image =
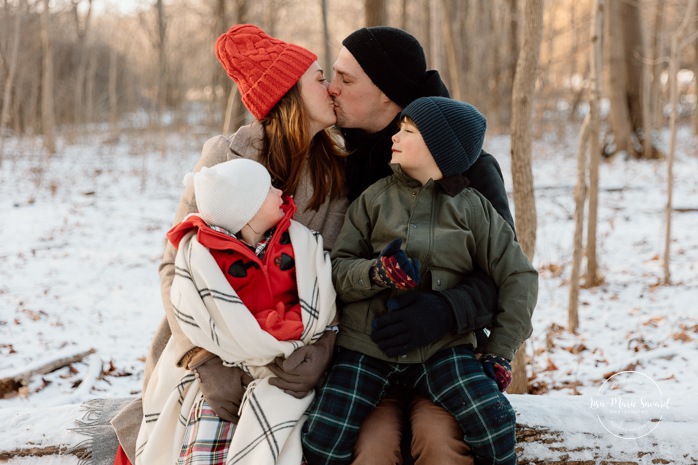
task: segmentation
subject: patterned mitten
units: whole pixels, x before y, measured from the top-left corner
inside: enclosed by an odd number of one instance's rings
[[[500,392],[504,392],[511,382],[512,380],[512,371],[510,363],[507,359],[493,354],[485,354],[480,360],[486,374],[496,382]]]
[[[388,244],[380,254],[376,261],[371,267],[371,278],[374,283],[381,287],[401,289],[407,289],[416,287],[419,283],[420,277],[420,269],[418,259],[410,259],[404,251],[400,249],[402,243],[402,239],[395,239]]]

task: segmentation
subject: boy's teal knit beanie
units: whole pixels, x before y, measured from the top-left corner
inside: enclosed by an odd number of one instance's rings
[[[486,127],[486,118],[473,106],[467,103],[443,97],[422,97],[409,104],[403,111],[400,118],[408,117],[415,123],[443,176],[446,177],[464,172],[472,166],[480,155],[485,137]]]

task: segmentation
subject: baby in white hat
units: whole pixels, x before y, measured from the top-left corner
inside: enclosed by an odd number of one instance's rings
[[[184,178],[185,186],[194,185],[196,202],[201,218],[212,228],[230,235],[235,235],[250,245],[256,246],[266,232],[276,225],[284,217],[282,191],[273,187],[269,173],[263,165],[251,160],[242,158],[232,160],[210,167],[203,167],[199,172],[186,174]]]
[[[139,438],[146,451],[139,458],[144,464],[160,460],[165,449],[172,446],[172,434],[184,435],[182,447],[196,449],[195,458],[211,457],[210,444],[228,440],[223,457],[245,456],[248,463],[300,463],[300,419],[312,400],[311,394],[297,400],[275,384],[274,362],[296,364],[303,362],[306,352],[299,349],[319,341],[329,340],[329,351],[335,338],[323,339],[325,332],[336,332],[336,297],[331,276],[331,262],[320,235],[292,219],[296,209],[294,201],[272,185],[270,175],[264,166],[248,159],[238,158],[185,175],[188,197],[193,190],[199,212],[190,214],[167,233],[167,238],[177,250],[170,298],[183,332],[193,346],[179,370],[171,361],[180,356],[174,344],[167,345],[153,375],[155,389],[144,397],[144,412],[157,416],[156,425],[143,421]],[[217,375],[220,364],[242,368],[241,383],[250,395],[234,411],[226,410],[230,386]],[[293,441],[293,460],[277,460],[257,438],[268,434],[281,450],[287,441]],[[218,409],[237,419],[238,428],[232,427],[218,413]],[[173,462],[182,449],[169,451]],[[188,418],[189,426],[180,429],[182,418]],[[234,430],[236,441],[230,442]]]
[[[179,249],[179,244],[187,234],[195,230],[198,243],[207,248],[230,284],[242,301],[253,314],[262,328],[280,340],[297,340],[303,332],[303,326],[297,289],[296,266],[296,253],[290,239],[289,230],[296,207],[292,199],[282,195],[282,191],[272,186],[270,176],[266,168],[258,162],[243,158],[239,158],[209,167],[204,167],[198,172],[185,174],[184,186],[193,186],[198,212],[190,215],[166,234],[171,243]]]

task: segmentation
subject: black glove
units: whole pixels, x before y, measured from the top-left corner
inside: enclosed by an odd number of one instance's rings
[[[381,252],[375,263],[371,266],[371,277],[373,282],[379,286],[389,288],[403,289],[414,288],[419,284],[420,278],[420,272],[419,261],[416,259],[410,259],[405,252],[401,249],[402,239],[393,239]]]
[[[458,285],[452,288],[443,291],[439,294],[446,299],[456,315],[456,333],[463,334],[491,325],[498,306],[498,290],[491,277],[479,268],[477,266],[472,272],[467,274]]]
[[[315,388],[327,369],[332,359],[336,333],[332,331],[326,331],[316,343],[298,348],[287,358],[277,357],[275,362],[266,366],[274,373],[275,377],[269,378],[269,384],[277,387],[293,397],[302,398]]]
[[[221,359],[216,356],[197,366],[193,370],[199,380],[203,396],[218,417],[226,421],[236,424],[239,420],[238,410],[247,386],[254,379],[239,368],[223,366]]]
[[[372,324],[373,328],[372,339],[386,355],[393,357],[403,355],[414,349],[425,346],[440,339],[450,331],[454,330],[456,321],[455,316],[447,300],[436,292],[411,291],[388,300],[387,304],[389,312],[375,319]]]

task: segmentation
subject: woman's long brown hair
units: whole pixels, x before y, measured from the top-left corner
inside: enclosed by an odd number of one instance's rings
[[[347,154],[338,143],[338,135],[333,134],[333,130],[327,129],[320,131],[311,140],[307,115],[302,99],[298,83],[295,84],[261,122],[264,130],[264,145],[260,161],[266,166],[271,176],[273,185],[288,195],[294,194],[300,183],[300,179],[305,163],[308,163],[313,192],[308,208],[316,211],[327,198],[334,199],[344,195],[344,158]]]

